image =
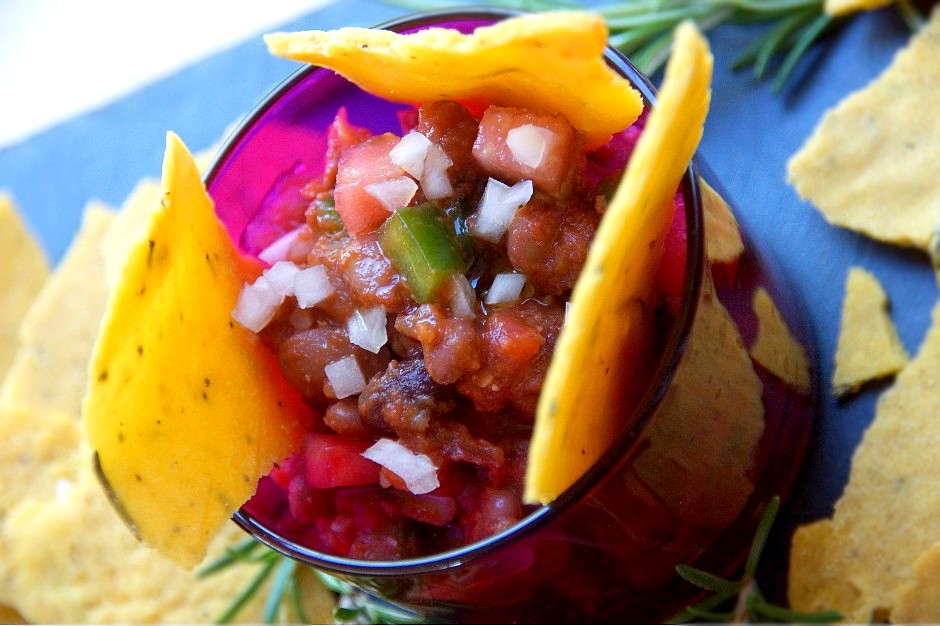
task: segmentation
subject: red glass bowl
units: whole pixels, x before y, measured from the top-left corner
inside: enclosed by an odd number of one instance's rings
[[[686,209],[687,251],[682,297],[643,398],[606,454],[562,496],[507,530],[482,541],[445,553],[394,562],[361,561],[317,552],[277,534],[243,507],[234,520],[260,541],[301,562],[340,577],[368,591],[437,620],[472,622],[657,622],[668,618],[696,599],[699,591],[676,576],[675,567],[685,562],[724,575],[741,565],[764,505],[776,494],[786,498],[796,478],[812,432],[815,390],[811,333],[786,287],[757,251],[748,247],[734,262],[712,263],[707,257],[699,172],[705,167],[696,161],[681,183]],[[308,66],[298,71],[264,99],[226,142],[204,178],[220,218],[248,254],[260,251],[242,236],[250,219],[282,177],[300,173],[311,178],[322,171],[326,131],[340,106],[346,106],[353,122],[377,132],[401,132],[397,114],[403,107],[369,95],[330,71]],[[758,290],[772,301],[806,358],[808,387],[782,379],[749,355],[763,323],[753,304]],[[441,25],[466,32],[514,14],[500,9],[437,11],[400,19],[381,26],[401,33]],[[649,81],[615,50],[607,49],[606,61],[635,85],[650,106],[655,106],[655,92]]]

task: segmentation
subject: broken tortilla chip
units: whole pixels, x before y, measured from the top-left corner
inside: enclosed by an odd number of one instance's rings
[[[904,589],[898,604],[890,615],[893,623],[921,624],[936,623],[940,622],[940,543],[935,543],[918,558],[914,565],[914,581]]]
[[[103,479],[115,505],[141,539],[184,566],[193,567],[205,557],[207,545],[234,513],[254,492],[258,479],[299,446],[309,412],[299,395],[280,375],[275,358],[256,336],[230,319],[244,281],[253,279],[261,270],[255,262],[241,257],[215,213],[192,157],[178,138],[169,133],[163,174],[164,194],[160,209],[152,214],[147,232],[134,244],[109,303],[89,368],[89,389],[82,409],[85,425]]]
[[[601,142],[633,123],[644,109],[641,97],[629,82],[608,66],[604,58],[608,34],[603,18],[593,13],[572,11],[540,13],[510,18],[465,35],[453,29],[431,28],[404,35],[389,31],[351,27],[336,30],[270,34],[264,37],[271,54],[332,69],[367,91],[389,100],[412,104],[441,100],[476,102],[517,107],[563,115],[578,130]]]
[[[149,184],[141,183],[130,196],[117,217],[97,204],[89,205],[78,234],[24,321],[30,341],[19,346],[18,364],[28,363],[28,374],[7,380],[5,400],[16,399],[15,406],[0,405],[0,437],[5,443],[0,452],[0,601],[11,606],[0,608],[0,623],[99,623],[208,623],[217,619],[257,574],[258,567],[240,565],[205,579],[183,569],[131,537],[98,484],[82,434],[79,415],[87,374],[87,363],[107,297],[104,267],[121,265],[128,246],[108,246],[106,241],[122,242],[136,232],[134,222],[145,218],[150,205],[142,192]],[[323,585],[307,576],[299,577],[306,618],[314,623],[332,622],[333,599]],[[246,536],[231,523],[209,547],[210,556],[217,559]],[[265,587],[235,615],[235,622],[259,623],[263,620]],[[82,385],[64,384],[58,389],[51,383],[67,381],[74,372]],[[67,320],[60,313],[72,306]],[[38,347],[36,340],[49,338]],[[287,613],[285,619],[300,619]]]
[[[753,298],[753,309],[758,320],[757,336],[749,352],[754,360],[798,392],[806,394],[812,390],[812,376],[810,360],[805,348],[793,335],[772,298],[764,287],[759,287],[755,292]]]
[[[25,406],[36,410],[70,412],[78,419],[76,408],[84,394],[87,381],[87,364],[107,296],[107,289],[102,271],[87,268],[101,268],[102,260],[100,242],[115,217],[111,209],[93,202],[86,207],[80,228],[59,266],[47,281],[31,305],[20,326],[17,351],[9,371],[0,388],[0,406],[9,407]]]
[[[809,139],[788,164],[789,180],[801,197],[813,203],[830,223],[859,232],[880,241],[922,249],[933,256],[935,265],[940,262],[937,234],[940,223],[940,185],[936,184],[936,165],[940,160],[940,116],[925,110],[925,103],[940,102],[940,11],[934,11],[928,23],[894,59],[889,68],[868,86],[854,93],[826,113]]]
[[[849,623],[868,623],[873,615],[887,614],[893,621],[896,617],[892,611],[903,603],[918,575],[915,564],[938,540],[936,517],[940,502],[937,478],[940,474],[940,459],[936,452],[940,445],[940,387],[937,383],[937,374],[940,370],[940,304],[932,313],[932,324],[918,352],[898,375],[892,387],[880,396],[874,419],[853,456],[849,481],[842,496],[836,504],[829,534],[817,539],[817,550],[825,551],[829,572],[824,578],[817,571],[818,563],[805,546],[791,554],[790,601],[795,610],[811,610],[824,601],[829,603],[828,608],[840,611]],[[851,594],[840,591],[848,582],[858,591]],[[937,622],[940,614],[923,621]]]
[[[3,252],[3,258],[0,264],[0,308],[0,381],[12,363],[17,345],[17,330],[30,305],[43,286],[49,274],[49,267],[42,250],[20,217],[11,198],[0,192],[0,248]]]
[[[648,359],[654,271],[662,252],[662,242],[673,217],[672,198],[699,143],[709,105],[712,59],[707,42],[691,23],[684,23],[676,30],[673,50],[659,95],[621,181],[597,231],[582,272],[572,293],[569,323],[562,330],[540,396],[527,469],[524,500],[548,504],[572,484],[602,455],[624,423],[623,405],[633,401],[622,396],[629,381],[644,377],[632,375],[631,368],[643,367]]]
[[[836,350],[833,380],[833,392],[838,397],[856,391],[865,383],[896,374],[909,360],[909,356],[900,339],[888,311],[888,300],[885,291],[874,275],[858,267],[852,267],[849,272],[842,309],[841,326]]]

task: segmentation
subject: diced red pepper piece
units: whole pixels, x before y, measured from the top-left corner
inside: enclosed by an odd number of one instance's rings
[[[565,198],[570,191],[576,173],[583,168],[585,158],[581,148],[581,139],[575,128],[561,116],[542,114],[516,108],[490,106],[481,119],[473,153],[479,163],[488,174],[506,184],[513,184],[522,180],[531,180],[536,188],[556,198]],[[544,154],[538,165],[533,167],[517,161],[506,141],[510,130],[530,124],[548,131]]]
[[[360,455],[372,444],[368,441],[354,440],[330,434],[311,433],[305,436],[303,447],[306,480],[311,487],[326,488],[379,484],[380,465]]]
[[[382,135],[375,136],[345,149],[340,156],[334,194],[335,208],[339,214],[345,227],[351,234],[356,235],[375,229],[389,217],[390,213],[377,198],[370,194],[367,189],[370,185],[399,178],[404,175],[402,170],[392,162],[389,153],[401,139],[390,132]]]

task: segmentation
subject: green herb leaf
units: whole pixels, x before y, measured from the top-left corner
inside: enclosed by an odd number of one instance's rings
[[[713,622],[777,622],[812,623],[834,622],[842,619],[842,615],[834,610],[811,613],[796,612],[767,602],[757,585],[755,577],[762,554],[780,506],[780,497],[774,496],[764,508],[749,551],[742,577],[736,581],[731,581],[688,565],[680,565],[675,569],[681,577],[692,584],[714,594],[696,605],[688,607],[668,622],[673,624],[684,623],[698,619]],[[732,605],[726,610],[718,610],[726,605]]]

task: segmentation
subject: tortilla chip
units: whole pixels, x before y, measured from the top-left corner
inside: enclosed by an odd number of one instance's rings
[[[713,263],[730,263],[736,260],[743,254],[745,247],[738,223],[732,212],[730,207],[721,195],[710,186],[703,178],[699,178],[699,186],[702,207],[706,249],[706,258]]]
[[[653,304],[653,275],[662,253],[662,242],[673,217],[673,196],[701,137],[709,102],[712,58],[706,41],[691,23],[685,23],[676,30],[674,48],[659,95],[620,184],[600,224],[582,272],[573,290],[569,320],[561,332],[540,396],[527,469],[525,501],[548,503],[570,486],[603,454],[621,427],[626,416],[617,407],[628,406],[640,392],[643,376],[632,375],[631,368],[645,368],[649,359]]]
[[[792,539],[788,585],[788,597],[792,608],[799,611],[814,612],[834,610],[856,605],[859,601],[861,591],[846,576],[844,537],[834,533],[832,520],[823,519],[797,528]]]
[[[271,54],[332,69],[369,92],[392,101],[414,104],[440,100],[468,101],[546,111],[565,116],[575,128],[601,141],[632,124],[644,109],[640,95],[625,78],[613,71],[604,60],[608,31],[603,18],[593,13],[571,11],[540,13],[507,19],[464,36],[454,29],[432,28],[405,35],[382,30],[359,28],[269,34],[264,38]]]
[[[924,624],[931,623],[940,623],[940,543],[935,543],[918,558],[914,565],[915,580],[903,592],[899,602],[891,614],[891,618],[894,623]]]
[[[159,208],[162,195],[162,188],[158,180],[146,178],[138,182],[122,205],[120,211],[115,215],[114,223],[105,234],[100,244],[101,251],[104,262],[105,277],[109,290],[115,286],[120,278],[124,264],[134,243],[144,236],[150,221],[151,214]]]
[[[937,478],[940,474],[940,419],[940,385],[936,382],[940,368],[940,304],[933,310],[933,322],[918,353],[898,375],[893,386],[880,397],[875,418],[854,455],[848,485],[835,507],[830,536],[824,548],[835,569],[828,581],[819,581],[813,568],[794,560],[790,586],[804,589],[803,595],[791,598],[795,609],[802,610],[818,603],[820,598],[837,599],[828,587],[850,581],[858,590],[857,597],[844,597],[845,604],[832,604],[829,608],[841,611],[848,622],[867,622],[872,615],[890,612],[905,602],[905,595],[917,581],[915,562],[938,542],[937,512],[940,508],[940,491],[937,487]]]
[[[0,308],[0,381],[12,364],[17,345],[17,330],[30,305],[44,284],[49,274],[48,264],[40,247],[21,219],[10,197],[0,192],[0,248],[3,252],[3,258],[0,264]]]
[[[0,624],[27,624],[28,622],[14,608],[6,606],[0,605]]]
[[[10,556],[18,566],[8,588],[20,610],[37,623],[179,623],[202,624],[214,622],[256,574],[261,564],[246,563],[215,574],[210,578],[199,580],[170,561],[143,547],[128,533],[123,530],[92,472],[83,472],[77,482],[63,495],[48,501],[28,500],[14,510],[7,521],[7,531],[12,538]],[[237,615],[237,622],[260,623],[269,580],[259,594]],[[245,534],[236,526],[230,523],[216,539],[210,550],[213,555],[221,555],[226,547],[243,540]],[[315,585],[308,590],[321,599],[321,611],[307,617],[328,623],[331,617],[327,610],[331,603]]]
[[[106,300],[105,266],[122,263],[111,256],[125,254],[126,246],[110,246],[102,242],[126,238],[139,218],[117,217],[99,205],[89,205],[79,233],[25,321],[31,342],[21,346],[18,363],[29,363],[28,372],[6,382],[6,400],[17,399],[15,405],[0,405],[0,474],[0,600],[11,608],[0,607],[0,623],[21,623],[26,617],[35,623],[207,623],[216,619],[255,575],[257,568],[247,565],[201,580],[133,539],[98,484],[90,461],[91,452],[81,444],[80,408],[91,345],[100,325],[100,311],[95,318],[95,304]],[[333,597],[312,577],[301,577],[307,618],[318,624],[332,622]],[[246,535],[232,523],[208,549],[212,558],[222,555],[226,547],[244,540]],[[260,624],[262,616],[265,589],[236,616],[236,620]],[[124,204],[126,212],[144,211],[142,184]],[[64,382],[74,370],[80,374],[82,389],[67,383],[62,390],[42,381]],[[72,306],[65,330],[61,312]],[[36,390],[56,392],[53,398]],[[84,354],[75,345],[86,346]]]
[[[825,115],[810,138],[788,164],[789,180],[803,199],[811,201],[831,224],[851,229],[883,242],[918,248],[931,253],[940,222],[940,185],[936,184],[936,165],[940,160],[940,115],[928,107],[940,100],[940,11],[935,11],[929,22],[894,59],[890,67],[868,86],[848,97]],[[935,262],[940,258],[933,250]]]
[[[837,17],[847,15],[856,12],[867,11],[883,7],[892,4],[895,0],[825,0],[823,8],[825,13]]]
[[[757,362],[798,392],[806,394],[812,390],[812,377],[810,361],[805,348],[795,339],[770,295],[764,287],[759,287],[755,292],[753,298],[753,309],[758,320],[758,332],[750,351],[752,357]]]
[[[142,540],[188,568],[203,560],[208,542],[254,492],[258,479],[300,446],[309,411],[298,392],[282,378],[275,357],[256,336],[230,318],[243,283],[261,272],[258,263],[241,257],[216,215],[192,157],[173,133],[168,135],[164,174],[165,193],[160,209],[153,214],[144,236],[135,241],[109,304],[88,371],[89,390],[82,409],[86,430],[113,502]]]
[[[68,412],[78,418],[77,408],[85,392],[88,360],[104,307],[107,291],[103,272],[98,269],[102,264],[100,243],[114,216],[111,210],[97,203],[90,203],[85,211],[81,227],[60,265],[46,283],[26,314],[19,331],[19,346],[12,365],[0,388],[0,407],[28,407],[35,410]]]
[[[900,339],[888,312],[888,300],[883,288],[873,274],[854,266],[849,272],[842,312],[841,327],[837,346],[833,379],[834,394],[840,396],[856,391],[865,383],[896,374],[909,360],[909,356]]]

